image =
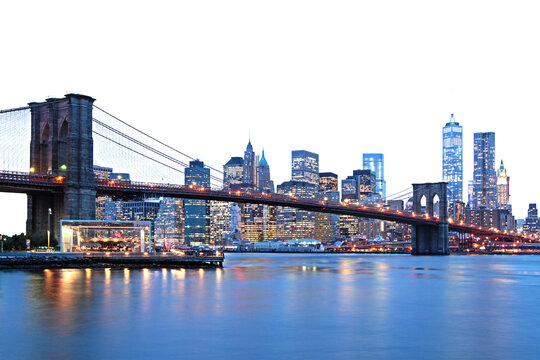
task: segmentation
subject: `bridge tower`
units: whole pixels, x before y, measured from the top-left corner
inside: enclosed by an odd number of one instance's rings
[[[417,255],[449,255],[448,220],[447,183],[443,182],[438,183],[433,183],[413,184],[413,211],[417,214],[421,214],[421,203],[422,197],[426,197],[426,214],[430,217],[434,217],[434,197],[437,195],[439,199],[439,224],[435,225],[416,225],[413,230],[412,245],[412,254]]]
[[[68,94],[63,98],[51,98],[39,103],[30,103],[31,117],[30,172],[65,176],[63,192],[44,194],[29,194],[27,212],[27,234],[46,233],[48,229],[49,213],[51,208],[51,239],[59,236],[59,219],[95,219],[95,206],[96,186],[94,182],[93,167],[92,108],[94,99],[88,96],[76,94]]]

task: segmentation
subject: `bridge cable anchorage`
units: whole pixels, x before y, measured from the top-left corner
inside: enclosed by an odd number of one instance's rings
[[[177,149],[174,148],[146,133],[134,127],[128,123],[122,120],[108,112],[102,109],[95,105],[93,105],[94,107],[95,108],[99,110],[118,121],[132,129],[151,139],[173,151],[178,153],[190,159],[191,160],[197,160],[197,159],[186,154]],[[206,167],[219,173],[219,174],[223,174],[223,171],[217,169],[211,166],[207,165],[204,166]]]
[[[172,162],[180,165],[184,167],[189,167],[187,164],[148,145],[104,123],[97,119],[93,118],[93,121],[103,127],[111,131],[133,143],[134,143],[162,157]],[[134,151],[134,150],[102,135],[97,133],[99,135],[105,138],[110,141],[122,146],[127,149]],[[210,178],[219,184],[223,183],[222,179],[213,175],[210,175]],[[192,170],[202,175],[207,175],[197,169],[193,168]],[[136,152],[138,155],[143,155],[137,152]]]

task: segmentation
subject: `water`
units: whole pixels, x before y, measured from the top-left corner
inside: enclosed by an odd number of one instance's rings
[[[408,255],[227,254],[225,269],[61,270],[29,271],[0,271],[0,359],[329,359],[538,359],[540,347],[540,256],[473,256],[415,257]]]

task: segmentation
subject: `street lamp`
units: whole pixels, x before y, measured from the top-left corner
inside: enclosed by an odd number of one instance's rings
[[[5,239],[3,235],[0,235],[1,252],[3,253],[3,247],[4,239]]]
[[[48,244],[47,247],[47,251],[50,251],[50,244],[51,226],[51,221],[52,209],[50,208],[48,208],[48,222],[47,239]]]

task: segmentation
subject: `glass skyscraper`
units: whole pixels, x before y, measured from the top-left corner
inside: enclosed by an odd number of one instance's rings
[[[380,153],[363,153],[363,170],[371,170],[375,174],[376,180],[376,192],[380,195],[383,202],[386,200],[386,183],[384,177],[384,155]]]
[[[450,120],[443,128],[442,174],[443,181],[448,183],[448,201],[454,203],[463,201],[463,138],[462,127],[455,121],[454,114],[451,113]]]
[[[319,155],[308,151],[302,150],[293,150],[292,153],[292,181],[302,181],[307,182],[311,184],[319,185]]]
[[[474,163],[473,184],[472,209],[493,209],[497,208],[497,190],[495,164],[495,132],[486,132],[484,133],[474,133]]]
[[[184,199],[185,236],[185,240],[187,244],[191,245],[208,244],[210,240],[210,207],[206,200]],[[204,167],[204,162],[197,160],[189,162],[189,168],[185,169],[185,186],[210,187],[210,169]]]

